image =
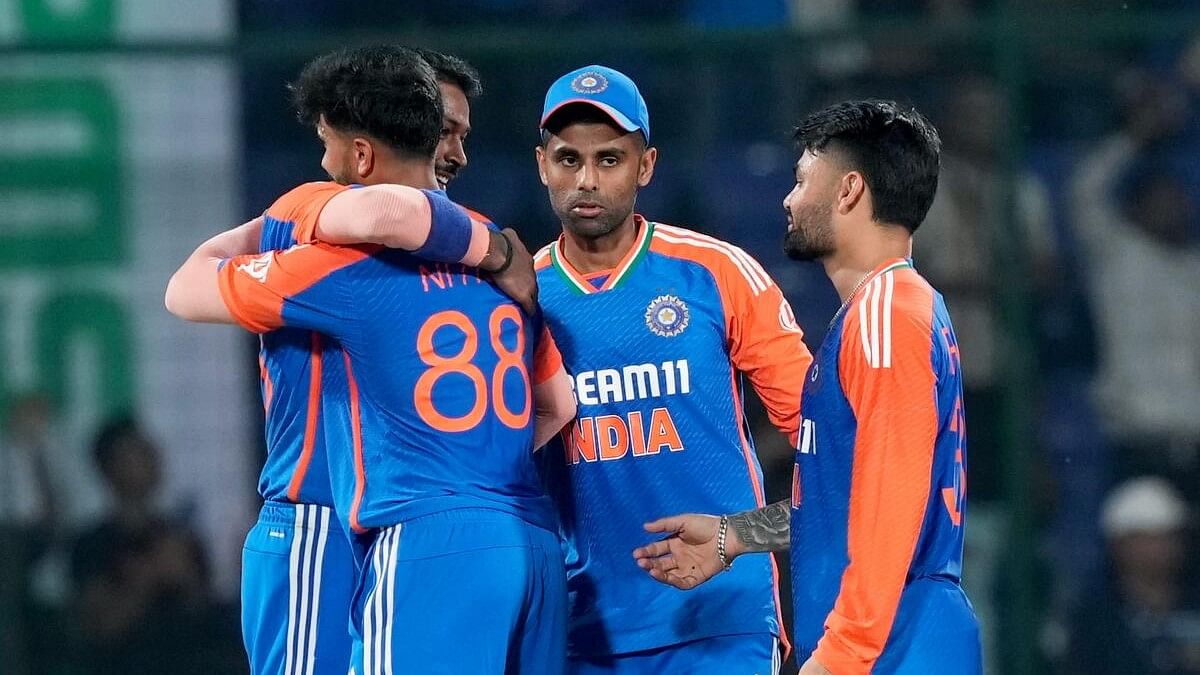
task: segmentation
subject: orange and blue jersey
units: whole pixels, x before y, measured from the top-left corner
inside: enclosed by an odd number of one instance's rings
[[[325,451],[325,438],[321,423],[321,393],[324,364],[339,351],[329,339],[313,331],[286,327],[261,334],[259,360],[265,419],[267,455],[259,480],[259,491],[264,500],[334,506]],[[310,183],[293,190],[275,203],[264,215],[260,251],[283,250],[312,239],[317,213],[306,209],[309,197],[318,195],[330,197],[348,188],[334,183]]]
[[[355,565],[352,549],[335,518],[323,427],[322,390],[325,366],[337,351],[329,339],[309,330],[283,328],[260,335],[259,361],[265,420],[267,455],[259,480],[259,491],[264,501],[256,524],[248,531],[243,549],[241,596],[243,637],[252,673],[311,672],[315,675],[341,675],[349,669],[352,643],[346,627],[353,598]],[[310,184],[272,205],[264,215],[260,251],[286,249],[312,236],[305,228],[310,219],[295,209],[295,195],[314,191]],[[345,188],[325,188],[335,193]]]
[[[957,341],[943,300],[905,259],[894,259],[873,270],[835,318],[805,384],[792,494],[791,550],[796,652],[801,663],[811,655],[834,673],[981,673],[978,625],[961,585],[966,488],[966,445],[961,366]]]
[[[319,332],[337,341],[337,354],[324,353],[322,407],[329,412],[322,421],[328,443],[330,472],[335,508],[350,531],[361,532],[442,510],[470,506],[500,509],[544,527],[553,527],[553,515],[532,463],[532,386],[555,373],[561,362],[551,340],[543,339],[543,329],[475,271],[462,266],[428,262],[406,252],[374,246],[343,247],[306,242],[289,249],[231,259],[219,271],[221,294],[238,324],[260,333],[287,327]],[[344,187],[331,184],[312,184],[285,201],[300,232],[312,233],[322,206]],[[442,219],[467,218],[465,212],[438,193],[428,193],[435,225]],[[464,251],[470,235],[460,238]]]
[[[564,453],[545,456],[548,486],[557,503],[566,550],[571,599],[570,650],[576,656],[630,653],[727,635],[753,634],[782,636],[774,559],[769,554],[745,556],[728,572],[685,594],[660,584],[638,570],[630,551],[649,542],[642,523],[680,512],[730,513],[764,506],[762,475],[743,410],[743,378],[748,379],[764,402],[774,425],[794,440],[799,423],[799,405],[804,374],[811,359],[790,308],[777,285],[755,260],[734,245],[688,230],[636,218],[638,241],[616,269],[597,275],[580,275],[563,256],[560,238],[536,256],[541,305],[574,386],[579,418],[565,437]]]

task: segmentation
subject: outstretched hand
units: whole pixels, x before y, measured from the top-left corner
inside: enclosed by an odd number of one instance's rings
[[[720,519],[715,516],[700,514],[684,514],[660,519],[643,525],[647,532],[668,534],[666,538],[637,549],[633,553],[636,563],[658,581],[682,590],[694,589],[723,570],[717,551],[717,538]]]

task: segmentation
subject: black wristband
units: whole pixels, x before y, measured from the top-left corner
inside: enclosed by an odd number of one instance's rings
[[[507,247],[504,261],[500,267],[490,273],[496,275],[500,274],[507,270],[511,265],[514,255],[514,250],[512,242],[509,239],[503,232],[497,232],[505,242]]]

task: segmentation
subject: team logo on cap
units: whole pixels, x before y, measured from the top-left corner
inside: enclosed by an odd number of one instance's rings
[[[575,92],[585,94],[595,94],[604,91],[608,86],[608,80],[604,75],[596,71],[586,71],[576,76],[571,83],[571,87]]]
[[[645,313],[645,320],[648,327],[655,334],[664,337],[673,337],[678,335],[686,329],[689,323],[690,317],[689,311],[685,303],[677,297],[672,295],[665,295],[654,298],[649,304]]]

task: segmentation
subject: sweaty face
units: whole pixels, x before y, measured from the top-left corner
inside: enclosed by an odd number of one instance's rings
[[[818,260],[833,254],[836,249],[832,221],[835,182],[831,180],[833,168],[806,150],[796,164],[796,184],[784,200],[783,205],[787,215],[788,229],[784,243],[784,251],[792,260]]]
[[[317,125],[317,134],[324,146],[324,154],[321,161],[321,165],[333,181],[345,185],[356,183],[353,169],[354,149],[351,137],[330,127],[322,115]]]
[[[646,149],[638,132],[629,133],[605,123],[578,122],[567,126],[556,134],[551,134],[547,143],[536,150],[542,182],[547,186],[552,207],[559,219],[572,233],[585,238],[599,238],[612,232],[632,214],[638,188],[649,184],[656,154],[653,148]]]
[[[435,170],[438,183],[443,190],[447,189],[448,185],[468,163],[464,145],[467,138],[471,131],[469,102],[462,89],[455,84],[439,83],[442,95],[444,108],[443,126],[435,157]]]

